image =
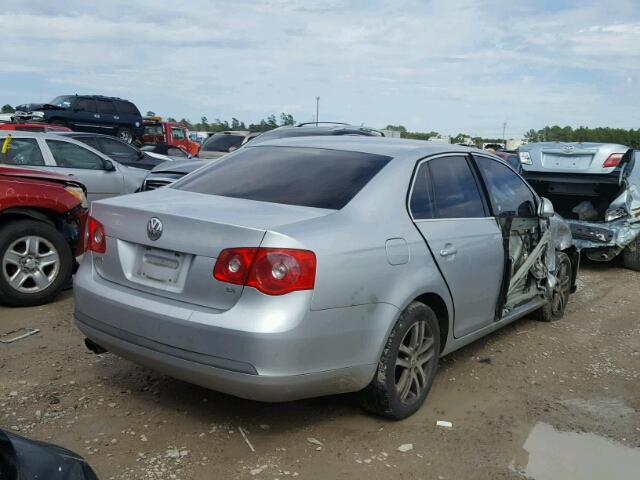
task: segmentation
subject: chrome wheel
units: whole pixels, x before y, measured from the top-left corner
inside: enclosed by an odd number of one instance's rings
[[[431,362],[434,361],[434,339],[426,321],[418,321],[409,328],[400,344],[395,365],[395,383],[396,391],[401,402],[406,404],[411,403],[420,398],[425,389],[428,388],[428,382]]]
[[[132,135],[130,131],[126,129],[121,129],[118,134],[118,137],[122,140],[128,143],[131,143],[133,138],[132,139]]]
[[[7,283],[14,289],[22,293],[36,293],[47,289],[56,279],[60,270],[60,254],[50,241],[40,236],[31,235],[22,237],[14,241],[4,253],[2,260],[2,272]]]

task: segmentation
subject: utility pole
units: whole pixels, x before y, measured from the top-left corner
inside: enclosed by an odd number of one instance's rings
[[[507,123],[505,122],[503,122],[502,128],[503,126],[502,133],[502,137],[505,150],[506,148],[506,141],[505,134]]]
[[[318,96],[316,96],[316,126],[318,126],[319,118],[319,105],[320,97]]]

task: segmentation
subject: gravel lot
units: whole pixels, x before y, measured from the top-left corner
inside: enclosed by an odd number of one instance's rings
[[[338,396],[281,404],[263,404],[237,399],[166,377],[108,354],[97,356],[86,351],[81,334],[73,326],[71,292],[67,292],[53,305],[28,309],[0,309],[0,333],[26,326],[41,329],[38,334],[7,345],[0,344],[0,426],[29,437],[57,443],[84,455],[102,479],[307,478],[423,478],[427,479],[498,478],[578,478],[577,470],[566,470],[562,463],[585,464],[595,457],[613,479],[616,467],[632,478],[640,469],[640,284],[640,274],[607,265],[584,264],[577,293],[572,297],[564,320],[548,325],[526,318],[443,359],[432,391],[421,411],[403,422],[390,422],[362,413],[354,396]],[[452,421],[452,429],[435,425],[438,420]],[[251,451],[242,431],[255,450]]]

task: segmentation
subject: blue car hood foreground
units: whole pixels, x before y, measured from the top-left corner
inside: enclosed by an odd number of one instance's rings
[[[97,476],[85,460],[77,454],[61,447],[43,442],[36,441],[0,430],[0,478],[8,480],[46,479],[69,480],[98,480]]]

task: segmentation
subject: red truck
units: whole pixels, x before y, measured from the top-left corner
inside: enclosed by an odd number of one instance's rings
[[[0,166],[0,303],[9,306],[33,306],[50,302],[67,286],[77,265],[75,257],[84,251],[83,238],[88,207],[85,187],[65,176],[30,169]]]
[[[161,117],[148,117],[144,119],[144,133],[141,139],[143,144],[165,144],[180,148],[188,154],[193,156],[197,156],[200,146],[200,144],[191,140],[188,135],[188,131],[186,126],[180,123],[162,121]]]

